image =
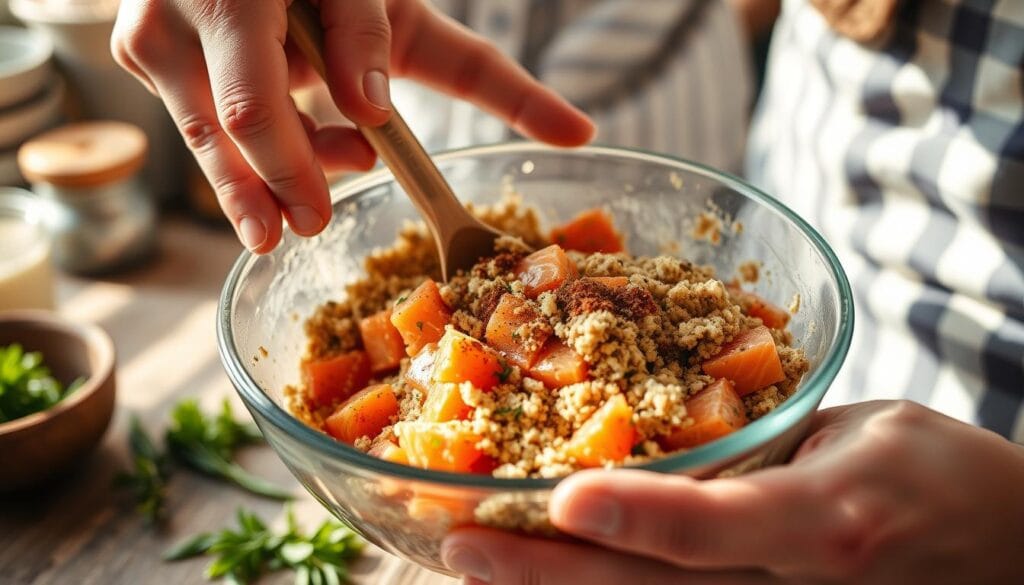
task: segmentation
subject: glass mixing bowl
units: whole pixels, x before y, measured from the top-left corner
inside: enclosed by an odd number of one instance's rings
[[[550,225],[569,219],[582,210],[600,206],[609,210],[633,254],[654,255],[668,251],[716,267],[721,278],[730,279],[744,261],[760,260],[762,277],[753,288],[760,294],[784,305],[799,294],[799,309],[789,325],[811,366],[796,394],[771,413],[719,441],[640,466],[647,470],[705,478],[732,475],[785,461],[803,437],[811,417],[845,358],[854,325],[850,286],[836,257],[819,234],[781,203],[733,177],[696,164],[644,152],[604,147],[558,150],[524,142],[468,149],[437,155],[436,162],[456,193],[465,201],[493,202],[511,188]],[[320,303],[343,296],[345,284],[361,277],[363,259],[373,248],[390,245],[402,223],[419,216],[386,169],[338,185],[334,190],[334,219],[323,234],[307,239],[288,233],[275,252],[261,257],[244,252],[230,272],[220,302],[218,321],[219,350],[229,376],[269,443],[301,483],[327,509],[379,547],[433,570],[447,572],[439,556],[440,541],[453,527],[470,523],[545,532],[547,498],[558,479],[501,479],[417,469],[372,458],[305,425],[287,411],[284,389],[299,380],[299,362],[306,344],[302,323]],[[693,239],[698,218],[710,209],[725,221],[719,242]]]

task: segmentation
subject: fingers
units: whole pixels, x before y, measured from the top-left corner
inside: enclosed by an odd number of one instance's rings
[[[314,131],[310,137],[311,143],[318,160],[325,171],[341,171],[348,170],[365,171],[371,169],[375,163],[376,153],[360,132],[354,128],[337,126],[325,126]]]
[[[272,192],[293,230],[302,235],[313,235],[322,230],[331,214],[327,185],[289,94],[288,68],[284,52],[285,16],[277,2],[235,2],[219,3],[217,16],[204,19],[197,25],[209,73],[210,83],[220,125],[231,138],[253,170]]]
[[[438,12],[419,3],[410,3],[405,11],[393,13],[391,17],[394,37],[392,67],[395,75],[406,75],[453,95],[470,101],[503,119],[518,131],[533,138],[561,146],[576,146],[587,142],[594,136],[595,128],[589,118],[562,98],[536,81],[521,67],[489,43]]]
[[[321,167],[326,172],[332,172],[350,170],[367,171],[375,164],[376,155],[371,146],[359,131],[350,127],[331,125],[318,128],[316,122],[309,116],[299,111],[299,118]]]
[[[184,49],[177,57],[179,64],[176,70],[164,69],[166,75],[155,75],[155,84],[179,130],[217,194],[221,206],[245,246],[255,253],[267,253],[275,247],[281,236],[281,214],[279,206],[263,181],[255,175],[247,162],[219,124],[206,72],[199,50]]]
[[[690,478],[636,471],[590,472],[578,473],[561,482],[553,493],[550,510],[553,523],[564,531],[621,551],[659,559],[679,566],[701,568],[765,568],[779,574],[803,574],[812,563],[833,559],[835,546],[842,547],[851,533],[844,518],[835,514],[835,507],[823,504],[799,471],[788,468],[774,468],[739,478],[701,481]]]
[[[289,38],[285,44],[285,53],[289,71],[289,80],[290,88],[294,90],[316,85],[322,82],[321,78],[309,63],[305,57]]]
[[[154,46],[161,43],[162,39],[154,39],[147,34],[152,29],[159,35],[164,33],[161,26],[152,26],[153,21],[159,18],[153,9],[136,2],[124,2],[119,5],[118,14],[110,37],[110,49],[115,62],[141,82],[150,93],[157,95],[156,86],[138,63],[140,56],[151,51]],[[146,31],[137,30],[145,27]]]
[[[357,125],[377,126],[388,120],[391,110],[388,70],[391,46],[391,28],[383,0],[322,0],[320,7],[321,20],[324,27],[324,58],[329,88],[340,110]]]
[[[696,585],[758,585],[776,583],[776,579],[766,574],[751,571],[713,572],[690,571],[648,559],[626,555],[587,545],[527,538],[481,528],[469,528],[455,532],[446,539],[442,547],[442,556],[450,569],[467,577],[470,584],[511,585],[562,585],[570,583],[585,583],[589,585],[660,585],[668,583],[684,583]]]

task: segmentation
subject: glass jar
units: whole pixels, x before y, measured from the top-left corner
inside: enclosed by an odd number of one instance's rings
[[[107,272],[134,264],[150,255],[155,242],[156,211],[153,199],[139,179],[138,172],[145,162],[147,147],[146,137],[140,129],[128,123],[104,121],[73,124],[45,133],[24,144],[19,150],[18,159],[22,174],[30,181],[36,194],[53,205],[48,221],[53,236],[54,256],[58,265],[68,271],[84,274]]]
[[[21,189],[0,187],[0,311],[19,309],[54,309],[54,278],[51,260],[51,244],[44,220],[46,204],[30,193]]]

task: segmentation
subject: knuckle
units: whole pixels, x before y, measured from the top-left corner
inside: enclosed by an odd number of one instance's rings
[[[391,33],[391,26],[385,15],[381,14],[366,17],[359,22],[354,28],[352,34],[356,42],[360,45],[365,43],[377,45],[390,45]]]
[[[248,87],[228,88],[218,103],[218,112],[222,126],[227,133],[234,137],[243,139],[258,136],[267,131],[273,125],[273,117],[271,108]]]
[[[928,409],[921,404],[908,400],[898,400],[893,402],[889,410],[890,415],[892,422],[899,426],[905,426],[909,427],[918,426],[927,418]]]
[[[794,461],[807,456],[817,451],[823,446],[833,442],[836,438],[839,432],[833,429],[826,428],[816,432],[802,442],[798,448],[794,455]]]
[[[142,26],[136,26],[121,35],[114,41],[115,47],[113,53],[119,63],[135,62],[141,65],[149,65],[159,61],[163,52],[157,41],[157,36],[146,34]]]
[[[217,0],[215,1],[204,1],[194,2],[192,8],[195,21],[209,23],[211,30],[215,31],[222,28],[238,19],[242,12],[243,3],[236,0]]]
[[[211,182],[221,207],[229,217],[237,217],[245,207],[254,189],[252,178],[240,176],[220,176],[211,178]]]
[[[863,432],[859,434],[859,450],[861,454],[882,454],[890,464],[897,464],[913,456],[908,437],[924,420],[924,407],[910,401],[897,401],[864,421]]]
[[[195,152],[199,153],[207,150],[215,146],[221,134],[220,126],[215,121],[203,116],[195,115],[188,115],[179,122],[181,132],[188,147]]]
[[[122,67],[127,69],[132,65],[134,61],[128,51],[122,35],[115,29],[110,38],[110,52],[116,63]]]
[[[134,62],[141,65],[148,65],[159,61],[165,53],[162,9],[156,1],[139,2],[132,14],[119,17],[119,21],[111,36],[111,51],[116,61],[122,65]]]
[[[289,166],[276,173],[271,174],[265,177],[264,181],[271,190],[276,193],[287,192],[297,190],[301,185],[303,181],[301,176]]]
[[[244,197],[249,182],[247,178],[235,176],[223,176],[214,178],[213,183],[214,188],[220,200],[226,205],[235,202]]]

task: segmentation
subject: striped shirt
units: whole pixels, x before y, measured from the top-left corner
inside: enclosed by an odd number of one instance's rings
[[[838,252],[855,289],[858,320],[852,351],[840,376],[826,398],[830,404],[896,396],[915,400],[959,419],[982,425],[1019,442],[1024,442],[1024,130],[1024,3],[1019,0],[903,1],[886,35],[868,46],[836,35],[816,10],[801,0],[786,1],[774,35],[767,78],[750,139],[747,169],[750,178],[815,224]]]
[[[548,85],[572,100],[593,116],[598,125],[597,143],[644,148],[692,159],[722,169],[740,172],[754,86],[748,48],[728,3],[717,0],[433,0],[439,8],[483,35]],[[396,104],[429,150],[438,150],[513,139],[505,125],[467,103],[452,101],[413,83],[397,79],[393,84]]]
[[[749,178],[815,224],[837,251],[854,285],[858,317],[853,348],[825,403],[837,404],[875,398],[909,398],[1024,443],[1024,16],[1022,0],[904,0],[884,37],[867,45],[836,35],[806,0],[787,0],[773,36],[766,81],[750,136],[745,165]],[[438,6],[494,41],[544,81],[586,108],[599,122],[598,142],[648,148],[735,171],[743,152],[752,86],[747,50],[728,2],[696,0],[437,0]],[[505,126],[472,107],[406,86],[395,102],[409,114],[418,134],[434,150],[509,139]]]

